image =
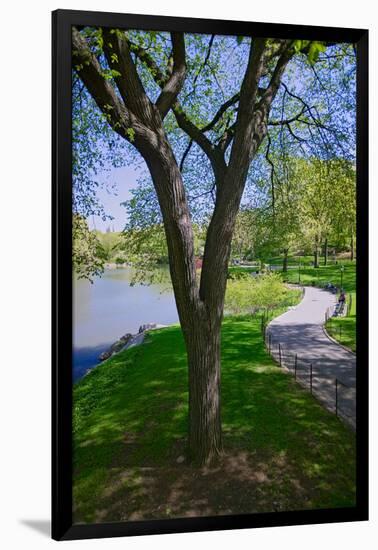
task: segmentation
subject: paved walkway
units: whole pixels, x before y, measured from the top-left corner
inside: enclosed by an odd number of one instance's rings
[[[313,394],[331,411],[335,411],[336,384],[334,379],[338,378],[338,412],[351,426],[355,428],[356,376],[356,358],[354,354],[331,340],[324,331],[323,326],[328,308],[334,309],[337,297],[329,292],[315,287],[305,287],[304,299],[298,305],[272,321],[267,327],[267,346],[269,341],[272,355],[278,362],[280,357],[279,344],[280,344],[282,365],[294,373],[295,365],[295,355],[297,355],[297,381],[309,389],[310,385],[310,366],[312,363],[313,375]]]

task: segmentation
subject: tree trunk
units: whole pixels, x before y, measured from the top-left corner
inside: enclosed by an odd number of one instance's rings
[[[324,266],[328,265],[327,264],[328,258],[328,240],[329,239],[325,238],[324,247]]]
[[[318,268],[319,266],[319,262],[318,257],[319,253],[318,249],[318,245],[319,244],[315,243],[314,256],[314,268]]]
[[[350,247],[350,260],[353,261],[354,259],[354,236],[352,232],[351,236]]]
[[[192,227],[180,171],[174,161],[172,149],[165,140],[161,139],[159,152],[153,147],[147,147],[145,158],[151,173],[163,215],[166,238],[168,247],[170,271],[174,294],[187,352],[189,376],[189,452],[191,460],[198,464],[208,463],[221,452],[220,381],[220,335],[230,247],[226,245],[227,257],[220,270],[212,274],[208,296],[200,296],[196,275]]]
[[[189,372],[189,455],[192,461],[199,464],[204,464],[208,463],[221,453],[222,449],[220,406],[220,388],[221,372],[220,349],[220,323],[213,324],[204,322],[193,326],[187,337],[187,349]]]
[[[282,271],[286,273],[288,268],[288,249],[284,249],[283,267]]]

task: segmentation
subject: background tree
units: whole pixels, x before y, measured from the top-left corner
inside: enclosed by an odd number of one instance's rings
[[[353,229],[355,217],[355,176],[353,167],[348,161],[335,159],[331,160],[325,160],[312,158],[308,160],[295,160],[292,178],[292,184],[299,188],[300,197],[299,208],[302,226],[306,235],[313,242],[314,258],[314,266],[319,267],[319,251],[322,245],[324,250],[324,263],[327,264],[328,248],[328,239],[340,231],[350,233]]]
[[[93,277],[102,273],[106,258],[106,254],[95,232],[89,230],[88,224],[84,218],[78,214],[74,214],[72,221],[73,251],[73,268],[78,277],[87,279],[92,282]]]

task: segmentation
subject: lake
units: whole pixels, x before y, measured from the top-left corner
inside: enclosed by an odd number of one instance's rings
[[[178,315],[172,290],[167,290],[167,284],[139,285],[130,286],[132,274],[131,268],[120,268],[118,269],[106,269],[103,275],[94,279],[92,284],[86,280],[74,278],[73,291],[73,377],[74,381],[80,379],[88,369],[92,368],[99,363],[98,356],[113,343],[126,333],[137,333],[140,325],[149,323],[168,324],[178,322]]]

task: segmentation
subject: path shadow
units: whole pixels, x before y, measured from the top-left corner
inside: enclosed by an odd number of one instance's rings
[[[39,520],[29,519],[22,519],[18,522],[38,532],[46,537],[50,538],[51,534],[51,521],[46,519]]]

